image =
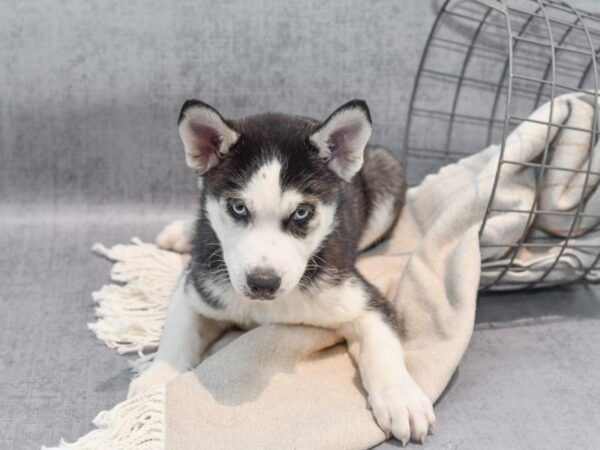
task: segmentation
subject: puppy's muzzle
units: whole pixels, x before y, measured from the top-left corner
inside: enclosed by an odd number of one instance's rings
[[[274,269],[268,268],[258,268],[248,273],[246,282],[250,292],[251,299],[271,300],[275,298],[275,294],[279,289],[281,285],[281,277],[276,273]]]

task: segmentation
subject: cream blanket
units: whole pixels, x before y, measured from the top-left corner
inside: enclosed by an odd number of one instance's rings
[[[329,330],[300,326],[271,325],[225,336],[196,370],[182,375],[165,387],[159,386],[98,415],[94,422],[98,428],[71,445],[62,443],[63,448],[84,449],[234,449],[238,448],[355,449],[371,447],[387,438],[372,419],[358,373],[339,338]],[[405,357],[409,372],[432,400],[438,399],[463,356],[472,334],[482,263],[487,279],[497,273],[508,248],[489,247],[481,251],[479,229],[487,208],[498,164],[499,146],[492,146],[479,153],[448,166],[408,192],[406,206],[391,240],[359,258],[358,266],[361,272],[395,303],[399,313]],[[183,257],[135,240],[133,245],[117,245],[110,250],[98,245],[95,250],[115,261],[111,279],[125,284],[107,286],[96,294],[98,322],[89,326],[101,340],[122,352],[141,351],[157,345],[169,294],[185,264]],[[549,164],[584,169],[589,165],[600,173],[600,151],[588,152],[590,133],[553,127],[547,137],[548,126],[526,121],[508,137],[504,159],[519,162],[537,161],[548,139],[553,142]],[[494,205],[496,209],[529,209],[534,198],[537,172],[532,168],[508,164],[503,167]],[[547,171],[541,183],[540,210],[573,211],[578,206],[584,179],[580,173]],[[515,243],[527,224],[527,214],[493,213],[481,238],[482,243]],[[589,100],[567,95],[554,101],[552,122],[591,129],[594,112]],[[567,281],[583,273],[578,269],[597,263],[598,248],[579,248],[562,253],[560,265],[571,270],[547,279],[552,283]],[[563,216],[543,216],[530,225],[532,239],[554,239],[558,250],[571,225]],[[527,252],[516,258],[525,270],[506,274],[511,281],[524,281],[539,273],[534,270],[554,260],[557,249],[541,253]],[[589,217],[574,226],[578,242],[600,245],[600,233],[592,231],[599,221]],[[595,188],[599,176],[592,176],[584,193],[583,209],[591,215],[600,213],[600,195]],[[548,121],[550,108],[547,103],[531,116],[534,121]],[[598,271],[591,271],[588,278],[597,277]]]

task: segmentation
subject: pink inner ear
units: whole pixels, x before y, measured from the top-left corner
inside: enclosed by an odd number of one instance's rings
[[[327,142],[327,145],[336,158],[341,158],[348,161],[353,159],[353,150],[352,145],[358,134],[361,127],[361,123],[351,123],[343,127],[335,130],[330,135]]]
[[[221,157],[219,151],[222,140],[221,138],[214,128],[202,124],[192,123],[190,127],[193,133],[194,137],[196,151],[194,158],[200,162],[203,167],[209,164],[211,157]]]

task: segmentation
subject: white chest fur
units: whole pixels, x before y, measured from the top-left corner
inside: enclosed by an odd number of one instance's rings
[[[368,300],[366,293],[362,285],[357,279],[351,277],[336,285],[323,283],[304,290],[297,288],[284,297],[273,300],[251,300],[237,293],[230,285],[210,286],[211,293],[216,294],[220,299],[220,307],[216,308],[206,303],[192,285],[188,285],[188,297],[196,311],[206,317],[218,320],[230,321],[247,326],[272,323],[305,324],[326,327],[335,327],[341,323],[353,320],[360,316],[365,310]]]

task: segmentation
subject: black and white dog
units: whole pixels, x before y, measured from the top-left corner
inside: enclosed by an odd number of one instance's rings
[[[191,261],[172,297],[161,341],[154,363],[130,385],[130,396],[152,385],[166,382],[197,365],[203,352],[227,329],[237,324],[246,327],[269,323],[305,324],[335,329],[347,342],[349,351],[358,365],[374,416],[380,426],[405,444],[411,437],[422,442],[435,421],[432,403],[407,372],[393,308],[384,297],[357,272],[355,265],[356,253],[378,242],[392,230],[403,204],[405,187],[402,168],[390,154],[381,149],[366,148],[371,132],[371,120],[366,102],[358,100],[347,102],[321,123],[308,118],[278,114],[257,115],[236,120],[226,120],[210,105],[192,99],[183,105],[179,120],[179,131],[184,144],[187,163],[200,175],[201,192],[199,216],[194,225],[176,221],[159,235],[159,246],[192,253]]]

